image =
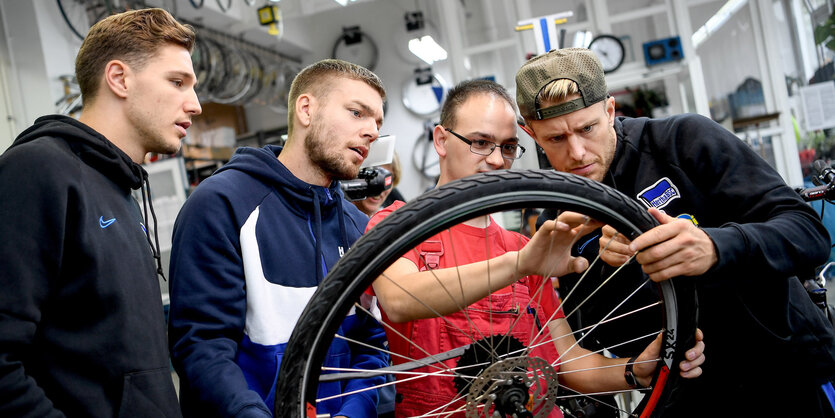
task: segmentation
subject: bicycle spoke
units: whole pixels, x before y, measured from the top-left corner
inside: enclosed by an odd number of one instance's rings
[[[490,263],[488,260],[487,265],[487,284],[488,294],[487,298],[488,302],[488,314],[489,318],[488,322],[489,326],[489,335],[494,335],[493,328],[493,300],[492,278],[490,272]],[[485,259],[490,260],[488,230],[484,227]],[[490,340],[490,354],[495,353],[495,348],[492,338]],[[450,240],[452,243],[452,238],[450,234]]]
[[[627,390],[607,391],[591,393],[586,394],[577,392],[570,388],[562,385],[561,388],[574,392],[573,396],[569,394],[559,396],[560,399],[581,398],[588,398],[612,409],[616,411],[620,414],[625,414],[631,417],[636,417],[639,416],[627,410],[625,410],[616,405],[611,404],[603,401],[598,397],[601,395],[612,395],[628,393],[632,392],[634,390]]]
[[[401,375],[411,375],[411,377],[403,379],[399,379],[398,382],[402,383],[429,377],[450,376],[450,375],[443,374],[449,371],[455,374],[453,375],[461,375],[455,371],[461,368],[452,368],[444,370],[440,370],[433,372],[420,372],[398,371],[391,371],[392,374]],[[371,386],[349,393],[342,393],[325,398],[317,399],[317,402],[338,398],[365,391],[373,390],[393,384],[396,382],[387,382],[387,383]],[[352,369],[328,368],[326,369],[331,370],[344,371],[343,375],[357,375],[370,372],[369,370],[363,369]],[[319,381],[330,381],[341,380],[343,379],[327,379]],[[382,373],[371,373],[374,375],[378,375]],[[381,371],[384,369],[377,369],[377,371]],[[326,370],[323,366],[322,370]],[[323,377],[330,375],[322,375]],[[370,378],[371,374],[368,375]]]
[[[603,320],[607,319],[610,316],[621,306],[628,300],[636,294],[645,283],[649,281],[647,277],[644,282],[639,286],[622,301],[603,318]],[[567,351],[570,351],[589,335],[601,324],[598,322],[585,334],[572,345]],[[560,357],[564,357],[564,353],[560,353]]]
[[[576,330],[572,330],[572,333],[563,335],[556,338],[547,339],[532,346],[526,347],[532,349],[545,344],[550,343],[562,338],[566,338],[575,335],[580,334],[595,327],[594,325],[590,325]],[[614,321],[659,305],[661,302],[656,302],[623,314],[599,322],[599,324],[606,324]],[[646,337],[642,336],[635,338],[610,346],[604,348],[611,349],[634,342]],[[648,334],[649,335],[654,335],[658,333]],[[597,351],[602,352],[602,349]]]
[[[456,250],[454,245],[452,248],[452,254],[455,266],[456,266],[456,272],[460,293],[461,291],[461,300],[465,300],[464,293],[464,286],[462,277],[458,268],[460,265],[457,261]],[[486,337],[474,323],[470,317],[467,309],[459,304],[455,303],[459,309],[464,315],[467,322],[471,327],[477,331],[481,340],[484,340]],[[446,229],[447,234],[451,234],[450,229]],[[451,293],[450,296],[452,298]],[[425,266],[425,259],[424,264]],[[470,339],[474,340],[473,338]]]
[[[595,259],[587,268],[583,273],[571,291],[563,298],[561,300],[557,308],[551,316],[546,320],[546,324],[554,319],[558,312],[562,311],[562,308],[565,304],[571,297],[574,293],[574,290],[578,289],[580,285],[592,269],[601,258],[600,253]],[[542,333],[546,327],[542,327],[544,328],[538,331],[534,338],[538,338]],[[601,253],[610,245],[613,239],[609,241],[609,242]],[[610,279],[615,276],[613,274],[608,278]],[[564,316],[567,318],[571,316],[570,314]],[[615,273],[617,273],[618,269]]]
[[[304,415],[304,407],[327,399],[315,399],[317,383],[365,379],[390,387],[392,375],[412,416],[488,417],[515,404],[501,401],[508,390],[528,391],[523,408],[542,418],[558,398],[561,407],[592,402],[622,415],[662,410],[679,378],[676,366],[684,351],[674,344],[690,331],[690,319],[681,320],[679,308],[692,309],[690,299],[680,300],[673,281],[656,284],[641,276],[633,255],[623,264],[609,267],[599,256],[623,236],[631,240],[658,223],[631,199],[583,178],[549,171],[509,170],[478,175],[436,188],[394,212],[364,235],[331,271],[300,318],[298,328],[308,332],[296,332],[287,348],[276,388],[276,415],[286,417]],[[404,255],[424,265],[427,257],[420,254],[422,242],[444,237],[439,269],[461,266],[510,251],[519,251],[524,245],[523,228],[495,235],[472,223],[496,214],[528,207],[559,214],[569,211],[583,215],[571,232],[561,231],[536,245],[554,255],[540,264],[548,275],[523,277],[505,290],[506,274],[518,276],[522,266],[518,253],[514,265],[489,264],[422,275],[434,298],[450,298],[441,300],[426,299],[416,291],[405,291],[412,285],[383,272]],[[372,370],[322,365],[329,346],[334,339],[364,351],[379,344],[363,343],[365,337],[334,337],[347,306],[376,280],[381,280],[421,313],[421,322],[398,324],[381,322],[392,345],[373,348],[394,360],[393,365],[378,362]],[[593,376],[610,376],[622,370],[624,360],[600,362],[589,357],[613,354],[621,359],[634,354],[664,331],[659,358],[640,361],[657,364],[651,387],[638,392],[600,384]],[[566,266],[571,252],[588,238],[595,247],[580,253],[591,261],[586,271],[561,277],[558,298],[551,277]],[[612,226],[619,233],[605,242],[588,233],[601,224]],[[469,306],[460,306],[470,300],[473,280],[482,280],[479,284],[486,296]],[[457,226],[465,223],[474,245],[458,247],[463,237]],[[625,404],[611,397],[620,393],[634,393],[636,401]],[[585,388],[582,394],[564,384]],[[269,93],[258,93],[255,100],[267,98]],[[472,271],[480,271],[481,277],[469,277]],[[445,318],[439,313],[458,309]],[[379,375],[390,375],[387,384]],[[421,335],[414,341],[405,337]]]
[[[467,333],[447,319],[446,317],[430,306],[420,298],[407,290],[394,280],[389,277],[384,273],[380,276],[386,279],[397,287],[436,316],[439,317],[452,327],[458,331],[463,335],[468,336],[473,344],[478,344],[478,341],[472,338],[469,333]],[[433,276],[442,289],[454,300],[454,298],[445,286],[444,287],[439,278],[433,273]]]
[[[443,359],[440,359],[422,347],[416,344],[410,339],[405,336],[393,327],[384,321],[379,323],[387,329],[391,331],[400,337],[407,341],[430,358],[434,359],[436,363],[444,364],[442,362]],[[359,304],[355,303],[355,307],[357,307],[363,311],[370,316],[374,317],[366,308]],[[399,354],[397,355],[411,361],[418,361]],[[448,367],[444,369],[449,370]]]
[[[396,357],[408,360],[411,362],[418,363],[415,367],[423,367],[421,366],[432,367],[440,370],[447,371],[451,369],[444,367],[436,366],[435,363],[444,364],[439,359],[433,363],[426,363],[420,360],[415,360],[401,354],[389,351],[363,342],[348,338],[335,333],[334,338],[343,340],[347,342],[373,349]],[[330,378],[322,376],[319,381],[339,380],[335,376]],[[365,371],[374,375],[381,374],[374,371]],[[354,378],[354,376],[338,376],[341,378]],[[366,369],[356,369],[359,370],[368,370]],[[375,369],[379,371],[384,369]],[[432,359],[436,359],[433,355]],[[360,378],[364,376],[356,376]],[[322,370],[326,369],[324,366]]]

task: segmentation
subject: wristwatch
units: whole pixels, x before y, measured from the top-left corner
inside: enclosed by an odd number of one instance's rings
[[[625,369],[624,376],[626,381],[628,385],[631,389],[640,389],[645,387],[640,384],[634,374],[633,369],[634,362],[637,360],[637,356],[636,356],[629,359],[625,365]]]

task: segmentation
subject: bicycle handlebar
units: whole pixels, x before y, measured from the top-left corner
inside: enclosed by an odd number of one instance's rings
[[[812,179],[817,186],[806,188],[795,188],[796,191],[804,201],[829,200],[835,198],[835,172],[830,165],[822,160],[816,160],[813,165],[816,172]]]

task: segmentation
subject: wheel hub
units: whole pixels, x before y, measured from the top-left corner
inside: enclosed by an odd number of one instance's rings
[[[540,358],[523,356],[507,358],[494,363],[473,379],[467,395],[466,416],[470,418],[534,417],[539,418],[547,416],[554,407],[558,387],[557,374],[547,361]]]

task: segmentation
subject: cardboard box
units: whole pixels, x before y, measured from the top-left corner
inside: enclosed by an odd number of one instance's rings
[[[186,144],[208,147],[236,147],[235,140],[238,136],[247,132],[245,110],[239,106],[233,106],[214,103],[202,104],[202,114],[193,118],[192,125],[187,132],[187,136],[184,142]]]
[[[234,152],[235,147],[206,147],[193,145],[183,144],[182,149],[183,158],[184,157],[188,159],[203,160],[211,160],[228,161]]]

